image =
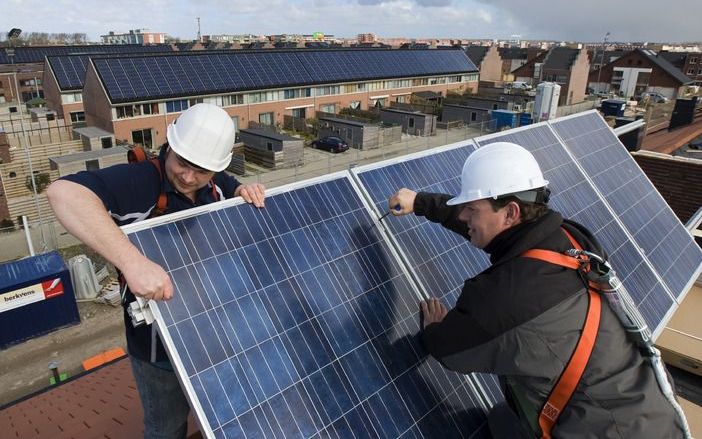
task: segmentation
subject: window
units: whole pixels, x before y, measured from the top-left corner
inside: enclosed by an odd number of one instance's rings
[[[272,112],[268,112],[264,113],[260,113],[259,116],[259,123],[263,125],[267,125],[271,126],[274,125],[274,113]]]
[[[306,116],[306,108],[294,108],[296,109],[292,109],[292,116],[296,118],[299,118],[304,119]]]
[[[174,101],[170,101],[166,102],[166,107],[167,113],[181,112],[189,108],[189,105],[188,100],[176,100]]]
[[[471,122],[473,122],[477,121],[477,113],[475,112],[471,112],[470,119]]]
[[[65,104],[73,103],[82,102],[82,95],[79,91],[79,93],[63,93],[61,96],[62,103]]]
[[[412,81],[412,85],[415,86],[419,86],[428,85],[428,79],[426,78],[421,78],[419,79],[413,79]]]
[[[269,141],[267,143],[267,150],[269,151],[273,151],[273,143]]]
[[[194,98],[189,100],[189,105],[192,106],[193,106],[197,104],[205,102],[203,98]]]
[[[112,148],[113,145],[111,137],[104,137],[100,139],[101,141],[101,145],[103,149]]]
[[[698,60],[698,58],[696,57],[691,57],[689,61],[689,64],[696,64]]]
[[[361,101],[353,101],[349,104],[349,108],[354,109],[360,109],[361,107]]]
[[[397,96],[396,98],[396,102],[401,103],[406,103],[407,101],[407,96],[405,95],[401,95],[403,96]]]
[[[298,89],[287,89],[283,91],[283,99],[291,99],[309,97],[311,96],[311,88],[300,88]]]
[[[136,130],[132,131],[132,140],[135,145],[144,147],[145,148],[153,148],[153,145],[151,129],[145,129],[141,130]]]
[[[687,75],[694,75],[695,71],[695,69],[693,68],[689,68],[687,72]]]
[[[11,178],[15,178],[17,176],[16,173],[17,172],[12,171],[10,172],[9,173],[9,177]]]
[[[87,172],[88,171],[95,171],[100,169],[99,162],[100,161],[96,159],[94,160],[87,160],[85,163]]]
[[[316,87],[315,94],[317,96],[322,96],[340,94],[340,86],[336,85],[337,86],[330,86]]]
[[[79,111],[81,112],[71,112],[70,115],[70,119],[72,123],[76,123],[85,122],[85,115],[83,111]]]
[[[408,128],[414,128],[415,124],[415,119],[412,117],[411,116],[408,120]]]
[[[235,133],[238,133],[239,129],[239,117],[237,116],[232,116],[231,118],[235,128]]]
[[[324,104],[320,105],[320,111],[322,112],[335,114],[335,104]]]

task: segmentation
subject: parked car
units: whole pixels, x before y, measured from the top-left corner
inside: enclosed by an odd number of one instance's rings
[[[644,100],[648,98],[650,102],[655,103],[664,103],[668,102],[668,98],[662,94],[658,92],[645,92],[641,94],[641,99]]]
[[[698,139],[689,143],[689,148],[697,150],[702,150],[702,139]]]
[[[532,87],[527,82],[521,81],[513,81],[508,87],[516,90],[531,90]]]
[[[316,140],[311,143],[314,148],[325,150],[334,153],[338,153],[346,151],[349,147],[347,143],[342,139],[338,137],[332,136],[328,136]]]

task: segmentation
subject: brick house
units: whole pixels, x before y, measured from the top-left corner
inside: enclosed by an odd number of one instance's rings
[[[590,72],[588,80],[590,87],[596,90],[610,91],[627,98],[639,97],[643,92],[658,92],[671,99],[676,98],[685,84],[689,84],[692,80],[683,73],[664,57],[651,50],[645,49],[635,49],[602,67],[601,72],[597,70]]]

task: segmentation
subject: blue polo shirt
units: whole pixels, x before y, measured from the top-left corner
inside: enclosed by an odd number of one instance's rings
[[[94,171],[84,171],[61,178],[85,186],[98,196],[117,225],[121,226],[149,218],[152,214],[161,193],[166,193],[168,201],[165,213],[172,213],[218,201],[213,193],[219,194],[219,199],[233,198],[235,190],[240,184],[235,178],[223,172],[216,173],[210,183],[196,192],[195,203],[177,191],[164,176],[163,181],[157,167],[148,161],[138,163],[117,165]],[[134,328],[126,311],[128,304],[135,300],[134,295],[128,290],[123,303],[126,334],[129,353],[142,360],[160,363],[169,361],[154,328],[144,325]],[[159,157],[161,168],[165,172],[166,149],[162,148]],[[215,187],[213,192],[212,181]]]

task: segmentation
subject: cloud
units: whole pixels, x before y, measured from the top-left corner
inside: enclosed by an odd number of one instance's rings
[[[601,41],[607,31],[611,32],[610,41],[692,41],[700,39],[699,27],[690,20],[689,15],[700,8],[700,0],[676,0],[662,3],[658,0],[639,0],[635,2],[613,2],[609,0],[592,0],[585,2],[555,2],[551,0],[534,0],[527,2],[512,0],[476,0],[497,10],[499,17],[512,23],[508,28],[510,33],[520,34],[527,39],[550,39],[568,41]]]
[[[423,7],[444,7],[448,6],[452,4],[453,0],[413,0],[417,5]],[[384,3],[391,3],[396,0],[357,0],[358,4],[364,6],[373,6],[378,5]]]

